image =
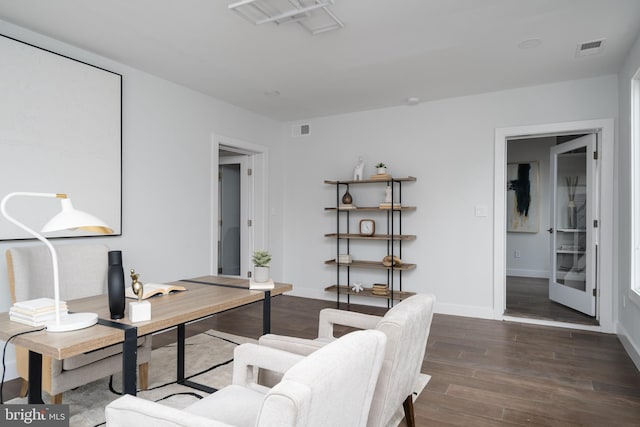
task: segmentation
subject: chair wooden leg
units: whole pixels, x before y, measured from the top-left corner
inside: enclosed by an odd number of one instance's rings
[[[413,404],[413,400],[412,395],[409,395],[405,400],[403,403],[404,413],[405,411],[405,417],[406,423],[408,427],[415,427],[414,409]]]
[[[20,397],[26,397],[28,393],[28,381],[24,380],[26,379],[21,379],[21,386],[19,394]]]
[[[62,404],[62,393],[58,393],[60,394],[52,395],[51,398],[51,404],[57,405]]]
[[[148,363],[144,363],[144,364],[139,365],[139,382],[141,390],[147,390],[148,386],[148,375],[149,367]]]

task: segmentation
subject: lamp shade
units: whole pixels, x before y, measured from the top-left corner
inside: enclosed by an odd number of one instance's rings
[[[92,215],[74,208],[69,198],[60,199],[62,208],[61,212],[59,213],[46,223],[42,229],[42,232],[50,232],[64,230],[82,229],[104,234],[113,234],[113,230],[108,227],[103,221]]]

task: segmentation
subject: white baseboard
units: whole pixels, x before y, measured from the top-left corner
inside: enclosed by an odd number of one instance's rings
[[[507,268],[506,273],[507,276],[523,277],[536,278],[541,278],[548,279],[550,275],[549,271],[538,270],[518,269]]]
[[[441,303],[436,301],[434,311],[435,313],[487,319],[495,319],[492,307],[483,307]],[[336,301],[336,293],[325,292],[321,289],[305,288],[295,287],[293,291],[286,294],[288,295],[332,301]],[[382,307],[387,307],[386,299],[366,297],[352,296],[349,301],[354,304]],[[346,302],[346,297],[341,297],[341,302]]]
[[[640,351],[637,345],[629,339],[629,335],[626,331],[622,324],[618,322],[617,325],[617,335],[626,351],[634,363],[637,369],[640,370]]]
[[[441,303],[436,301],[436,304],[434,308],[434,313],[443,314],[477,318],[486,319],[493,319],[495,318],[492,307],[471,306],[465,305],[451,304]]]

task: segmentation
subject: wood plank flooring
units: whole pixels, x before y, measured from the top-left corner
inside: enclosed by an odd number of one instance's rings
[[[415,404],[417,426],[499,426],[534,425],[557,426],[640,426],[640,375],[615,335],[435,314],[422,371],[432,375],[432,379]],[[274,333],[310,338],[316,337],[318,313],[323,307],[336,307],[334,302],[286,296],[275,297],[272,306],[272,329]],[[211,328],[227,332],[257,338],[262,332],[262,304],[251,304],[187,326],[187,334],[192,335]],[[175,330],[154,336],[154,348],[175,340]],[[387,310],[380,308],[352,305],[351,310],[381,315]],[[17,387],[5,386],[5,399],[9,398],[10,388],[17,394]]]
[[[550,300],[549,297],[549,290],[548,279],[506,276],[506,306],[505,315],[551,320],[563,322],[591,325],[598,325],[597,319]]]

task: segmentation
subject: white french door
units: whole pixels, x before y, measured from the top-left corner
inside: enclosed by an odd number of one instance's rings
[[[590,316],[596,316],[598,228],[597,220],[598,190],[597,139],[594,133],[551,147],[551,181],[552,189],[550,233],[551,233],[551,275],[549,281],[549,299],[584,313]]]
[[[244,155],[219,157],[218,192],[219,199],[218,248],[218,274],[233,276],[244,276],[243,272],[248,271],[249,249],[248,243],[250,238],[249,225],[250,206],[248,201],[249,193],[248,156]]]

